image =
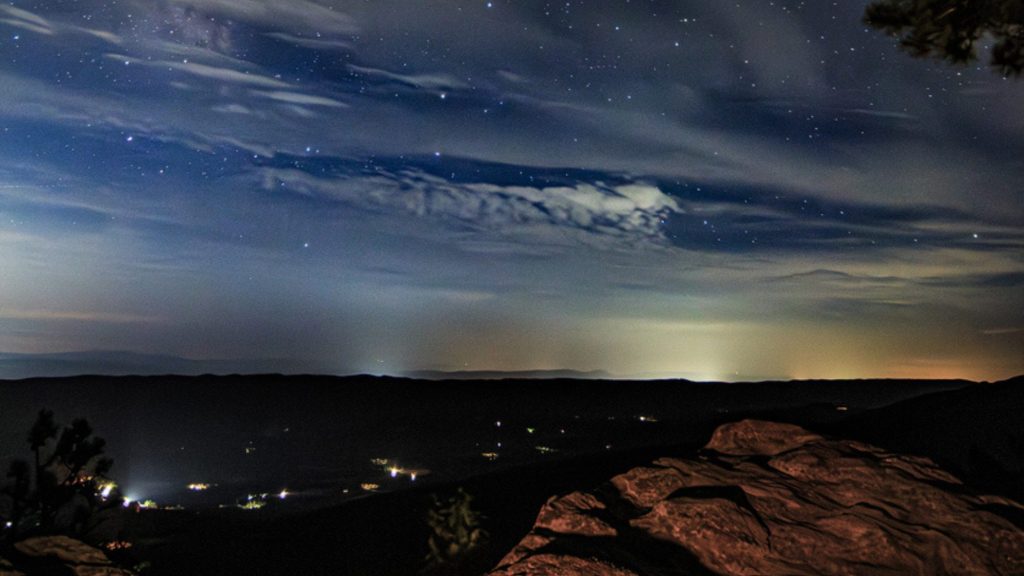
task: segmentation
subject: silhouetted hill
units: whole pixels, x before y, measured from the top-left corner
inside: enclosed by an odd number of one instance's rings
[[[841,436],[858,439],[903,453],[924,455],[932,458],[969,483],[986,490],[1005,494],[1018,500],[1024,499],[1024,376],[996,383],[983,383],[948,391],[929,394],[854,415],[832,427],[831,431]]]
[[[83,377],[0,382],[0,444],[23,450],[23,435],[36,409],[53,407],[61,419],[86,415],[108,442],[115,461],[114,477],[130,487],[150,486],[142,480],[155,479],[174,485],[199,480],[230,483],[220,478],[253,477],[270,486],[298,488],[291,482],[322,474],[332,496],[307,505],[300,500],[262,511],[208,508],[133,513],[123,535],[137,540],[133,555],[153,561],[152,574],[413,574],[421,567],[428,533],[424,519],[434,493],[445,495],[461,486],[474,496],[493,539],[483,571],[492,567],[532,526],[538,509],[550,496],[592,487],[612,476],[662,457],[692,457],[717,425],[747,417],[793,422],[818,431],[889,405],[962,392],[977,399],[978,426],[985,426],[991,394],[1004,386],[955,381],[819,381],[722,384],[679,381],[521,380],[481,381],[428,381],[396,378],[257,375],[226,376]],[[343,475],[349,469],[365,474],[371,457],[396,455],[422,460],[434,473],[416,482],[391,482],[379,467],[372,471],[387,491],[344,500],[339,489],[347,485],[360,495],[358,475]],[[481,451],[494,449],[494,441],[503,441],[502,457],[493,463],[480,458]],[[554,454],[539,454],[533,447],[542,444],[560,449]]]
[[[235,359],[213,360],[196,360],[166,355],[146,354],[124,351],[83,351],[51,354],[22,354],[0,353],[0,379],[51,378],[75,377],[81,375],[105,375],[112,376],[173,374],[192,376],[207,374],[225,374],[263,372],[308,372],[312,368],[286,360],[247,360]]]
[[[921,394],[970,385],[963,381],[819,381],[722,384],[679,381],[523,380],[477,381],[431,381],[363,376],[343,377],[319,376],[235,375],[227,376],[108,376],[0,381],[0,401],[5,415],[0,421],[0,459],[23,448],[22,436],[40,407],[54,410],[60,420],[87,417],[107,441],[120,481],[153,497],[165,497],[165,487],[197,481],[261,480],[273,484],[314,476],[336,478],[355,468],[364,469],[373,457],[398,457],[454,478],[478,468],[479,454],[505,439],[502,457],[494,466],[525,462],[542,457],[534,447],[548,445],[564,453],[669,443],[691,437],[694,430],[743,410],[778,410],[815,405],[824,415],[834,411],[833,404],[846,404],[853,411],[878,407]],[[638,421],[643,415],[659,422]]]
[[[493,567],[533,526],[538,510],[551,496],[593,488],[611,477],[660,458],[695,458],[699,447],[721,423],[747,417],[782,418],[816,429],[831,428],[827,422],[851,417],[829,405],[825,411],[816,406],[724,413],[694,423],[685,437],[665,437],[661,445],[578,456],[497,470],[456,481],[372,496],[341,505],[309,512],[271,517],[265,522],[254,522],[255,517],[236,514],[192,517],[184,513],[178,519],[180,536],[168,541],[156,540],[154,574],[176,574],[193,566],[204,567],[193,574],[246,574],[258,567],[261,574],[289,574],[291,569],[306,574],[364,573],[406,575],[415,573],[421,566],[429,531],[423,519],[431,504],[431,494],[448,494],[461,486],[475,497],[474,506],[486,516],[485,527],[492,533],[491,542],[479,570]],[[970,385],[979,407],[1002,401],[997,392],[1013,382],[993,385]],[[902,407],[927,398],[927,405],[950,392],[938,392],[899,403]],[[928,448],[937,444],[923,442],[914,453],[930,456]],[[861,426],[873,426],[867,419],[857,419]],[[983,418],[976,423],[979,429],[988,426]],[[887,411],[883,408],[868,415]]]
[[[445,371],[424,370],[408,372],[404,375],[411,378],[430,380],[512,380],[535,379],[574,379],[595,380],[610,379],[611,375],[604,371],[550,370],[510,371]]]

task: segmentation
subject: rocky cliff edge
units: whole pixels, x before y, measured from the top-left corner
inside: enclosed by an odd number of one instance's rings
[[[974,494],[928,459],[894,454],[863,443],[825,438],[793,425],[749,420],[719,427],[697,460],[665,458],[618,476],[596,490],[552,498],[543,507],[531,532],[501,562],[490,576],[537,575],[582,576],[639,576],[673,574],[785,575],[957,574],[1024,575],[1024,507],[1006,498]]]

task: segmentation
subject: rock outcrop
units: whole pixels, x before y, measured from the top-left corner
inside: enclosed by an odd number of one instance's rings
[[[14,566],[6,560],[0,556],[0,576],[25,576],[22,572],[15,570]]]
[[[662,459],[647,467],[631,470],[590,493],[577,492],[549,500],[540,512],[533,530],[501,562],[491,575],[636,576],[671,574],[784,575],[956,574],[1024,575],[1024,506],[1003,497],[975,495],[928,459],[893,454],[860,442],[827,439],[792,425],[749,420],[720,427],[697,460]]]
[[[0,558],[0,576],[24,576],[62,574],[78,576],[131,576],[132,573],[114,566],[103,552],[82,542],[66,536],[44,536],[31,538],[18,542],[13,547],[9,559]]]

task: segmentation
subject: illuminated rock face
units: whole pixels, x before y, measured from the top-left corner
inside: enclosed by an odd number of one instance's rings
[[[36,574],[72,574],[76,576],[132,576],[131,572],[114,567],[103,552],[74,539],[64,536],[47,536],[26,539],[15,544],[10,562],[0,558],[0,576],[32,576]]]
[[[15,570],[14,566],[4,559],[5,558],[0,557],[0,576],[25,576],[22,572]]]
[[[759,421],[745,421],[719,427],[699,460],[662,459],[616,477],[597,490],[551,499],[542,509],[532,532],[502,560],[491,576],[536,575],[587,576],[638,576],[668,574],[786,575],[952,574],[1024,574],[1024,506],[1004,498],[966,494],[959,481],[926,459],[892,454],[863,443],[826,439],[795,426]]]

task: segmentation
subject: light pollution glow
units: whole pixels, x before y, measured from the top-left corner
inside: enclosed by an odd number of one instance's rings
[[[41,1],[0,6],[0,352],[27,354],[121,350],[198,359],[238,359],[253,370],[398,373],[416,370],[603,370],[618,376],[736,379],[884,377],[997,379],[1024,372],[1024,163],[1024,83],[997,78],[982,65],[962,69],[907,58],[889,38],[863,30],[863,3],[825,3],[792,11],[767,3],[676,2],[659,8],[610,2],[553,13],[535,2],[445,3],[299,1],[234,4],[213,0],[85,2],[64,10]]]

